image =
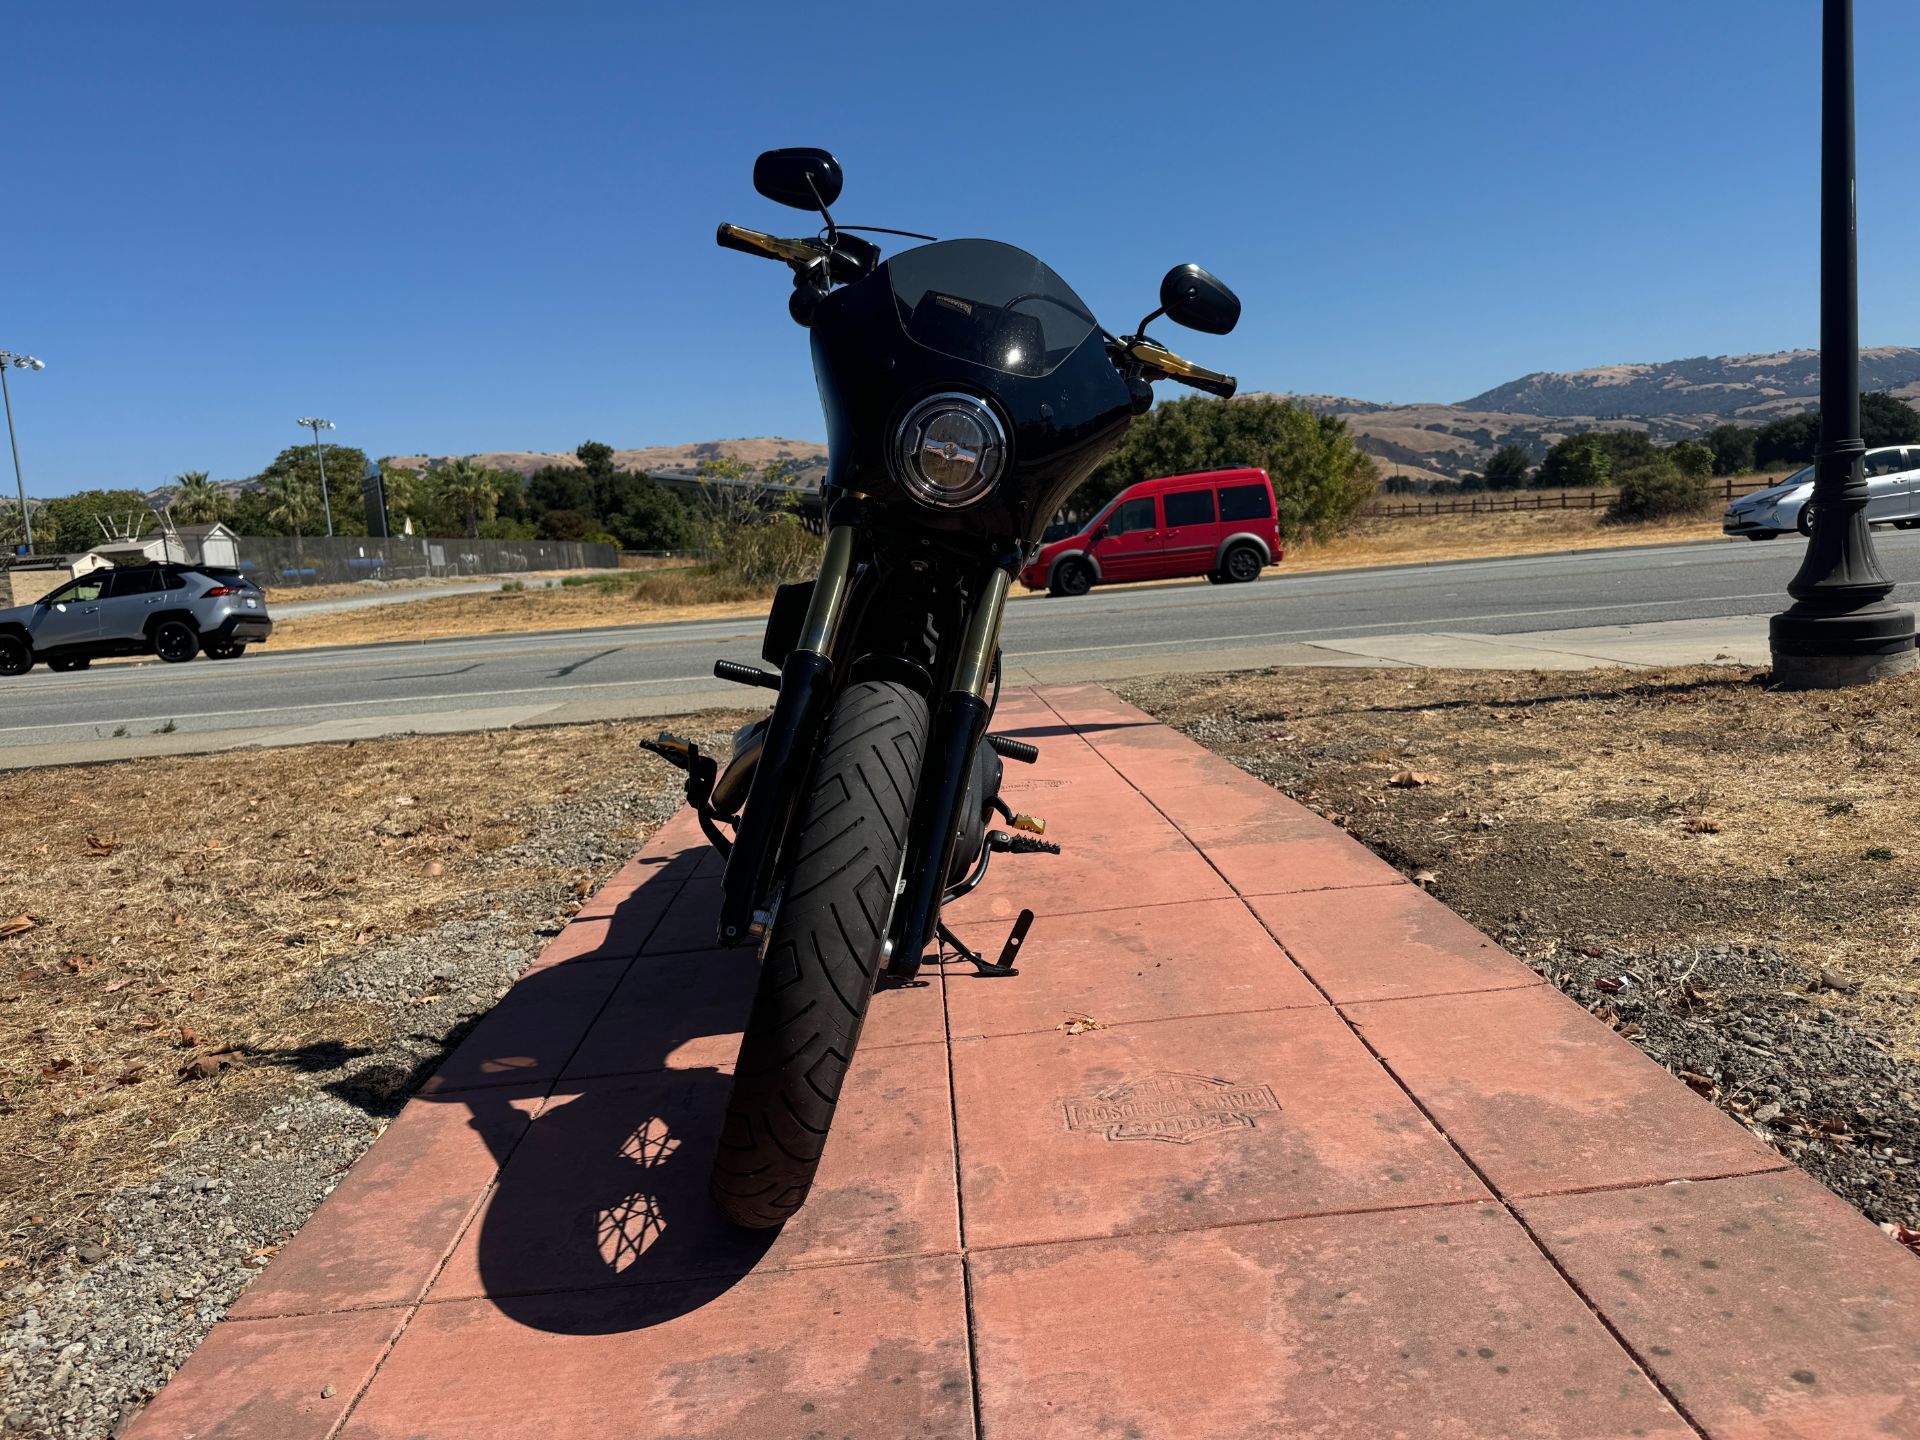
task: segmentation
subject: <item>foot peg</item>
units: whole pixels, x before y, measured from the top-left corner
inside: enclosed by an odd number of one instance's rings
[[[1059,844],[1041,839],[1036,835],[995,830],[988,833],[987,842],[990,849],[999,852],[1018,854],[1061,854],[1061,848]]]
[[[936,929],[940,939],[957,953],[957,957],[975,965],[978,976],[999,978],[1016,976],[1019,972],[1014,963],[1035,918],[1031,909],[1022,909],[996,961],[987,961],[981,954],[970,949],[941,921]]]

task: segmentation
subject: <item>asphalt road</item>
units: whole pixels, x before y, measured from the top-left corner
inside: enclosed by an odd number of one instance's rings
[[[0,683],[0,764],[201,747],[216,739],[278,743],[417,730],[490,728],[536,720],[591,719],[729,704],[755,709],[767,698],[711,679],[714,658],[755,659],[760,623],[742,619],[280,653],[258,648],[239,661],[104,666],[60,676],[43,669]],[[1603,626],[1769,614],[1778,609],[1801,556],[1801,542],[1785,539],[1767,544],[1725,542],[1364,571],[1287,575],[1283,568],[1253,586],[1179,585],[1098,590],[1078,599],[1027,598],[1011,606],[1004,641],[1014,678],[1064,679],[1284,661],[1303,644],[1440,631],[1499,636]],[[1882,531],[1875,534],[1883,565],[1908,603],[1920,598],[1920,532]]]

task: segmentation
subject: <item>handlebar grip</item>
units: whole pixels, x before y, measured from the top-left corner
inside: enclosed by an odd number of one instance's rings
[[[808,261],[818,258],[821,253],[819,247],[808,241],[782,238],[724,222],[717,227],[716,243],[721,247],[765,258],[786,261]]]
[[[1231,398],[1237,393],[1237,380],[1233,376],[1207,371],[1199,371],[1193,375],[1175,376],[1184,383],[1220,398]]]
[[[1237,381],[1234,377],[1202,367],[1149,341],[1135,340],[1126,351],[1132,358],[1192,387],[1222,398],[1231,398],[1237,392]]]

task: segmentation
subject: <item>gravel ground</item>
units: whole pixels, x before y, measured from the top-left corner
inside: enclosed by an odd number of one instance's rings
[[[271,1057],[286,1083],[247,1091],[251,1106],[180,1148],[149,1183],[120,1188],[89,1214],[80,1227],[52,1239],[49,1259],[0,1295],[12,1315],[0,1333],[0,1432],[52,1440],[97,1440],[110,1435],[163,1385],[279,1246],[296,1231],[444,1054],[497,998],[580,903],[580,885],[567,874],[603,879],[627,859],[630,838],[613,848],[606,837],[652,831],[679,806],[679,792],[652,771],[630,766],[624,777],[595,777],[591,792],[526,805],[513,817],[526,837],[487,856],[466,897],[440,909],[433,929],[362,950],[311,975],[311,997],[316,1006],[348,1001],[386,1015],[387,1042],[371,1046],[314,1044]],[[705,744],[720,738],[698,720],[687,728]]]

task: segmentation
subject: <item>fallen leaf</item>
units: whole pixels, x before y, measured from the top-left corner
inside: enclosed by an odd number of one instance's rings
[[[1698,834],[1714,834],[1721,833],[1725,828],[1723,822],[1705,817],[1689,817],[1685,822],[1685,827],[1688,832]]]
[[[105,993],[113,993],[127,986],[132,983],[132,977],[123,977],[108,984],[105,988]]]
[[[1070,1036],[1102,1029],[1101,1024],[1088,1015],[1072,1015],[1058,1027]]]
[[[1677,1076],[1702,1096],[1710,1095],[1717,1087],[1716,1082],[1709,1077],[1687,1070],[1680,1070]]]
[[[94,858],[102,858],[112,855],[117,847],[117,839],[110,835],[105,836],[87,835],[86,840],[86,856]]]
[[[35,918],[25,912],[8,919],[0,921],[0,939],[12,938],[34,928],[36,924]]]
[[[1437,883],[1438,877],[1436,872],[1430,869],[1421,869],[1416,871],[1413,877],[1413,883],[1429,889]]]
[[[1601,977],[1595,981],[1595,988],[1603,993],[1610,994],[1618,993],[1629,986],[1631,982],[1629,977],[1623,976]]]
[[[75,954],[65,957],[64,963],[70,971],[77,974],[93,967],[96,963],[96,958],[90,955]]]
[[[195,1058],[182,1067],[179,1075],[182,1080],[193,1080],[210,1078],[218,1074],[222,1067],[222,1062],[211,1057],[203,1055]]]
[[[1920,1249],[1920,1230],[1912,1229],[1899,1222],[1882,1222],[1880,1227],[1890,1238],[1903,1245],[1913,1249]]]
[[[1396,773],[1386,782],[1390,787],[1401,788],[1415,788],[1439,783],[1439,777],[1423,772],[1407,770]]]
[[[198,1046],[203,1039],[196,1031],[182,1025],[178,1030],[173,1044],[183,1048],[192,1048]]]

